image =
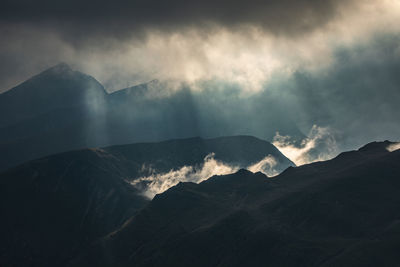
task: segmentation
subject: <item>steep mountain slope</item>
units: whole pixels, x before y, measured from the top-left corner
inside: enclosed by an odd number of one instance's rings
[[[265,266],[396,266],[400,261],[397,249],[400,244],[400,211],[400,150],[389,152],[385,149],[390,142],[370,143],[357,151],[346,152],[332,160],[289,169],[277,177],[269,179],[260,173],[253,173],[243,170],[227,176],[215,176],[200,184],[182,183],[155,197],[149,205],[117,231],[108,235],[78,259],[74,261],[74,265],[120,266]]]
[[[93,78],[77,71],[73,71],[67,64],[60,64],[45,71],[12,89],[0,95],[0,150],[2,154],[0,162],[0,171],[29,160],[60,152],[93,146],[97,142],[103,142],[98,138],[99,122],[99,113],[96,107],[104,105],[106,93],[102,85]]]
[[[217,159],[228,164],[243,166],[259,161],[268,155],[273,155],[279,163],[276,168],[285,168],[293,164],[271,144],[253,137],[241,136],[210,139],[193,138],[155,143],[146,143],[117,146],[100,149],[87,149],[68,152],[29,162],[0,174],[0,213],[3,217],[0,221],[0,234],[2,238],[0,245],[0,265],[11,266],[63,266],[81,250],[97,239],[115,230],[147,204],[149,200],[142,196],[142,192],[132,186],[129,182],[150,172],[142,166],[151,166],[151,171],[158,173],[191,165],[200,167],[204,162],[204,157],[213,152]]]
[[[92,77],[77,71],[73,71],[67,64],[61,63],[35,76],[19,85],[0,95],[0,114],[3,114],[0,118],[0,127],[2,128],[16,124],[21,121],[39,116],[58,109],[73,108],[86,105],[90,102],[100,101],[106,94],[104,87]]]
[[[118,168],[118,160],[98,150],[84,150],[66,153],[30,162],[1,174],[0,179],[0,210],[2,217],[0,224],[0,230],[2,238],[0,244],[0,266],[62,266],[78,252],[95,239],[117,228],[147,202],[134,188],[121,178],[121,172]]]

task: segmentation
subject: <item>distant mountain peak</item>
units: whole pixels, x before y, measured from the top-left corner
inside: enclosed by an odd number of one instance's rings
[[[103,103],[106,92],[101,84],[91,76],[75,70],[65,63],[61,63],[43,71],[4,93],[0,94],[0,113],[5,116],[0,117],[0,126],[4,127],[17,124],[27,120],[31,120],[58,110],[64,110],[67,108],[86,110],[89,104],[96,103],[99,105]],[[10,116],[4,114],[14,114]]]
[[[138,84],[136,85],[121,89],[111,92],[112,97],[120,97],[124,98],[127,96],[133,97],[142,96],[148,95],[150,91],[158,91],[158,89],[160,89],[161,84],[159,80],[157,79],[153,79],[153,80],[143,83]]]
[[[42,74],[48,73],[57,74],[61,74],[72,73],[73,71],[73,69],[67,64],[63,62],[62,62],[58,64],[54,66],[53,66],[42,72]]]

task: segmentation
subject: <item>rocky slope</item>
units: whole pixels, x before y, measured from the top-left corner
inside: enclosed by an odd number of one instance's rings
[[[288,169],[280,175],[271,179],[260,173],[253,173],[243,170],[231,175],[213,177],[199,184],[182,183],[155,197],[150,204],[118,230],[106,236],[72,265],[122,266],[286,266],[396,266],[400,261],[397,249],[400,244],[400,194],[400,149],[389,153],[386,149],[390,142],[370,143],[357,151],[346,152],[331,160]]]

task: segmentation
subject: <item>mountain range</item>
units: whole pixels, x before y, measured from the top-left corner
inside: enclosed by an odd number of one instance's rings
[[[215,157],[224,162],[246,165],[264,157],[263,152],[253,152],[263,145],[269,149],[272,145],[252,137],[230,137],[208,140],[195,138],[163,142],[71,151],[32,161],[0,174],[1,232],[0,264],[7,266],[161,266],[261,266],[392,266],[400,261],[396,248],[400,243],[399,229],[400,150],[388,151],[389,141],[371,143],[357,150],[343,153],[331,160],[297,167],[289,167],[279,175],[271,178],[260,172],[254,173],[243,169],[231,174],[214,176],[200,183],[182,182],[151,199],[147,198],[130,182],[143,175],[141,166],[149,161],[159,173],[190,164],[202,164],[204,156],[211,150],[217,151]],[[230,148],[234,142],[242,144],[235,149]]]
[[[399,266],[400,226],[400,145],[389,141],[369,143],[359,149],[342,153],[330,160],[297,166],[268,141],[279,131],[284,141],[288,133],[302,144],[303,137],[295,123],[285,117],[285,107],[274,108],[283,112],[278,116],[272,115],[264,101],[235,102],[235,96],[229,96],[228,104],[221,105],[227,91],[214,90],[212,95],[222,94],[218,103],[206,93],[199,94],[194,90],[183,88],[175,91],[156,80],[110,93],[93,77],[72,69],[67,64],[58,64],[0,95],[0,266],[235,266]],[[318,139],[320,143],[333,141]],[[248,103],[260,103],[250,107]],[[251,108],[254,112],[242,112]]]
[[[213,99],[202,96],[195,96],[196,92],[183,88],[174,92],[156,80],[110,93],[94,78],[81,72],[71,69],[67,64],[61,63],[33,77],[0,95],[0,149],[2,156],[0,160],[0,170],[4,170],[30,160],[57,153],[90,147],[99,147],[142,142],[154,142],[172,139],[200,136],[208,138],[212,137],[249,134],[256,134],[260,139],[271,140],[277,131],[294,135],[303,135],[292,122],[281,119],[276,123],[269,119],[269,113],[260,110],[258,118],[241,118],[246,115],[239,109],[244,108],[236,104],[237,114],[231,117],[218,105],[213,104]],[[261,125],[261,122],[269,125],[261,130],[254,130],[255,125]]]
[[[212,153],[218,162],[239,168],[248,166],[261,161],[268,156],[273,156],[276,162],[275,169],[281,171],[294,164],[269,143],[250,136],[239,136],[210,139],[194,138],[166,141],[158,143],[145,143],[122,145],[96,149],[83,149],[50,156],[29,162],[3,172],[0,176],[0,210],[3,218],[0,223],[0,231],[3,237],[1,244],[0,262],[6,265],[62,266],[81,250],[95,240],[115,230],[147,204],[150,200],[142,194],[147,185],[143,185],[139,188],[130,184],[139,178],[154,174],[166,173],[170,171],[191,166],[201,169],[204,165],[204,159]]]
[[[233,174],[213,177],[199,184],[181,183],[154,198],[149,204],[120,228],[99,240],[72,265],[119,266],[321,266],[394,266],[400,262],[400,258],[397,250],[400,244],[400,222],[399,218],[400,198],[398,193],[400,188],[400,149],[390,153],[386,149],[390,142],[368,144],[357,151],[346,152],[331,160],[288,169],[275,178],[268,178],[263,174],[241,170]]]

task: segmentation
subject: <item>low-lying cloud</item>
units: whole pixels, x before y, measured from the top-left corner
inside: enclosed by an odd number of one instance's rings
[[[214,159],[215,154],[211,153],[204,158],[203,164],[192,166],[184,166],[176,170],[171,170],[165,173],[160,173],[148,166],[143,166],[144,173],[151,173],[151,175],[141,177],[132,181],[131,184],[142,191],[143,195],[150,199],[156,195],[163,192],[181,182],[188,182],[199,183],[215,175],[224,175],[233,173],[239,170],[240,166],[230,164]],[[314,125],[309,132],[308,137],[300,140],[289,136],[283,136],[278,133],[275,135],[273,143],[283,154],[298,166],[318,161],[328,160],[336,156],[339,152],[335,137],[331,129]],[[280,172],[276,168],[279,162],[271,154],[245,168],[252,172],[261,172],[270,177],[278,176]],[[399,144],[395,144],[387,148],[392,150],[400,148]]]
[[[329,160],[338,154],[338,149],[334,135],[331,133],[330,129],[325,127],[321,127],[314,125],[309,132],[308,137],[300,141],[294,139],[289,136],[282,136],[278,132],[274,138],[273,143],[283,154],[297,165],[297,166],[310,163],[317,161]]]
[[[278,175],[279,173],[275,168],[278,163],[276,159],[271,155],[269,155],[265,157],[265,158],[258,162],[252,165],[247,167],[248,170],[254,173],[257,172],[262,172],[268,176],[271,177]]]
[[[386,148],[389,152],[392,152],[396,150],[400,149],[400,142],[398,143],[394,143],[390,145]]]
[[[220,161],[214,160],[214,154],[209,154],[204,158],[204,162],[201,167],[188,166],[184,166],[177,170],[172,170],[167,173],[155,173],[152,175],[146,177],[142,177],[137,179],[132,182],[132,185],[142,190],[144,195],[149,198],[153,198],[157,194],[161,193],[174,186],[180,182],[191,182],[198,183],[214,175],[221,175],[233,173],[239,169],[238,167],[228,165]]]
[[[147,176],[138,178],[131,182],[132,185],[142,191],[143,195],[150,199],[154,197],[155,195],[163,192],[181,182],[188,182],[199,183],[215,175],[224,175],[233,173],[239,170],[239,167],[219,161],[214,158],[215,154],[211,153],[205,157],[202,165],[198,166],[184,166],[176,170],[172,170],[166,173],[158,173],[153,170],[154,174]],[[273,168],[277,165],[277,161],[273,156],[269,155],[260,161],[248,166],[247,169],[253,172],[262,172],[268,176],[271,177],[280,173]]]

